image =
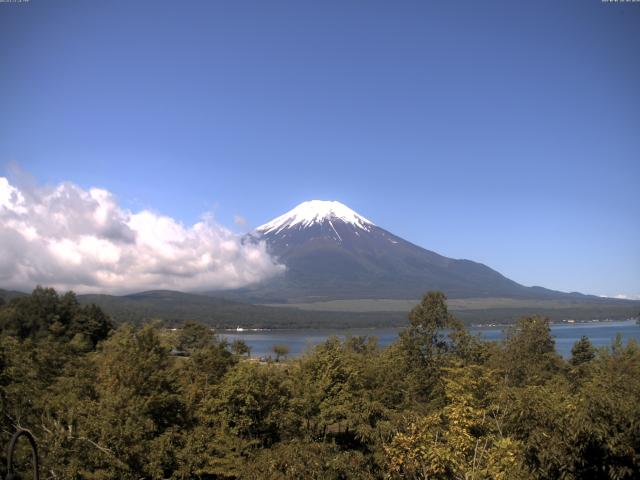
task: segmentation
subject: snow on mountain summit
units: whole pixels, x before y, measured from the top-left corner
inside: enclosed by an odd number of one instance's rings
[[[269,233],[277,233],[284,229],[299,226],[304,228],[317,223],[321,223],[325,221],[339,220],[352,225],[363,230],[369,231],[373,223],[341,203],[336,201],[311,200],[300,204],[288,212],[257,228],[257,231],[264,234]]]

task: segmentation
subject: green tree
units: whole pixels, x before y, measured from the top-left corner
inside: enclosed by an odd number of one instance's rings
[[[190,353],[196,350],[211,345],[216,340],[213,332],[211,328],[196,322],[190,321],[186,321],[178,332],[176,340],[176,348],[179,350]]]
[[[604,349],[589,363],[591,375],[576,397],[575,402],[577,406],[567,417],[570,450],[566,459],[576,473],[576,478],[597,478],[630,479],[640,478],[640,458],[637,454],[640,436],[640,378],[640,348],[636,342],[632,340],[627,345],[608,350]]]
[[[242,356],[247,355],[249,358],[251,353],[251,349],[246,342],[240,339],[234,339],[231,345],[231,350],[235,355]]]
[[[54,289],[37,286],[30,295],[13,298],[0,312],[0,330],[5,334],[15,336],[21,339],[29,338],[40,338],[48,336],[53,325],[53,335],[63,333],[64,329],[64,323],[70,323],[70,318],[60,318],[60,300]]]
[[[258,445],[269,446],[280,439],[282,431],[289,428],[290,417],[288,410],[291,395],[285,372],[280,367],[255,364],[249,362],[241,362],[229,371],[219,388],[217,397],[210,400],[210,406],[219,416],[220,420],[226,429],[232,434],[254,442]]]
[[[74,309],[74,314],[69,325],[67,335],[68,339],[73,339],[77,335],[83,336],[93,349],[101,341],[107,338],[109,334],[113,329],[113,324],[110,318],[104,312],[101,308],[94,304],[90,304],[85,306],[79,307]]]
[[[563,368],[563,359],[555,352],[555,343],[551,334],[549,319],[538,316],[520,318],[516,324],[507,330],[507,337],[504,343],[504,355],[498,359],[500,369],[504,370],[506,381],[510,384],[516,386],[542,384]]]
[[[299,360],[296,368],[292,370],[294,392],[292,401],[303,431],[312,438],[330,439],[350,449],[377,449],[381,440],[377,427],[388,418],[389,410],[396,406],[394,395],[389,395],[390,384],[385,382],[395,380],[394,371],[389,369],[389,359],[383,357],[375,342],[361,337],[357,340],[351,339],[342,342],[336,337],[332,337]],[[396,373],[402,372],[403,365],[398,365]]]
[[[405,366],[410,378],[409,385],[413,395],[418,402],[432,401],[442,396],[442,386],[439,382],[440,369],[443,364],[442,357],[448,352],[450,345],[447,340],[446,329],[457,323],[448,311],[446,297],[442,292],[430,291],[425,295],[420,303],[413,308],[409,315],[410,326],[400,333],[400,340],[405,356]]]
[[[67,292],[60,297],[53,288],[44,288],[39,286],[28,296],[16,297],[0,310],[0,332],[23,339],[41,339],[50,337],[67,343],[79,334],[94,348],[98,342],[106,338],[113,327],[111,320],[100,308],[95,305],[81,306],[73,292]],[[75,342],[80,342],[80,336]]]
[[[574,366],[578,366],[583,364],[589,362],[595,358],[596,350],[594,346],[586,336],[582,336],[573,346],[571,351],[572,357],[571,355],[570,363]]]
[[[459,365],[446,369],[443,379],[445,386],[445,407],[426,415],[409,415],[401,420],[399,430],[384,447],[390,478],[417,479],[512,479],[526,478],[521,442],[504,435],[500,427],[500,419],[490,399],[491,392],[495,387],[495,375],[487,369],[476,365],[463,367]]]
[[[289,348],[287,345],[283,344],[277,344],[273,346],[273,351],[276,355],[276,362],[278,362],[279,361],[281,357],[286,357],[289,353]]]
[[[342,451],[334,444],[295,440],[297,441],[279,443],[267,450],[260,451],[247,461],[240,476],[241,479],[253,480],[257,478],[275,480],[364,480],[380,478],[373,473],[370,463],[362,452],[352,451]]]
[[[172,456],[167,453],[166,447],[176,435],[175,430],[181,423],[184,416],[184,407],[179,394],[177,379],[171,370],[171,359],[168,350],[162,343],[157,330],[150,325],[138,330],[130,326],[123,326],[102,345],[102,349],[94,358],[96,367],[95,396],[84,403],[80,431],[83,436],[104,447],[95,449],[82,476],[86,478],[165,478],[171,469]]]
[[[216,387],[222,380],[229,370],[237,363],[238,359],[229,351],[227,341],[217,341],[196,350],[188,358],[183,358],[177,369],[182,392],[183,399],[186,403],[188,412],[198,408],[205,399],[216,394]]]

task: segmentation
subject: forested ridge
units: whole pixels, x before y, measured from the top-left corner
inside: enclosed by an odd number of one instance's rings
[[[509,331],[505,342],[484,342],[469,333],[448,311],[445,296],[430,291],[410,313],[407,326],[396,343],[381,349],[371,337],[331,338],[300,358],[281,362],[258,362],[251,358],[242,342],[230,345],[216,337],[209,328],[190,321],[175,333],[159,324],[115,326],[99,307],[79,304],[73,292],[59,295],[52,289],[38,288],[29,296],[17,297],[0,304],[0,444],[4,447],[17,427],[28,429],[37,440],[42,458],[42,478],[55,479],[598,479],[640,479],[640,349],[634,341],[596,350],[585,337],[576,344],[568,361],[556,354],[547,319],[535,316],[521,318]]]

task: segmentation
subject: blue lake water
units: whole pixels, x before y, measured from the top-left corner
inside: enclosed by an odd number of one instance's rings
[[[377,338],[379,345],[385,346],[395,341],[401,328],[356,328],[352,329],[303,329],[248,331],[224,331],[218,332],[220,337],[225,338],[229,341],[236,339],[244,340],[251,348],[251,356],[256,357],[273,356],[273,346],[279,344],[287,345],[289,349],[289,357],[299,356],[308,349],[324,341],[331,336],[337,336],[343,339],[349,336],[373,336]],[[596,347],[610,346],[619,332],[622,336],[625,345],[630,338],[640,342],[640,327],[634,320],[567,324],[555,324],[551,326],[551,331],[556,343],[556,350],[565,357],[570,357],[572,345],[583,336],[587,336]],[[470,331],[489,341],[500,340],[504,338],[504,327],[470,327]]]

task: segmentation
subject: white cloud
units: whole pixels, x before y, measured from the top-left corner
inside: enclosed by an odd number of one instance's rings
[[[196,290],[238,288],[283,272],[284,267],[276,263],[267,252],[264,243],[242,242],[241,238],[214,221],[212,215],[204,215],[199,222],[191,226],[185,226],[174,219],[146,210],[131,212],[120,207],[111,192],[95,188],[85,190],[71,183],[64,183],[52,188],[17,188],[4,177],[0,177],[0,288],[31,289],[38,283],[62,290],[72,289],[78,292],[97,292],[122,293],[152,289]]]
[[[613,297],[617,299],[636,300],[640,300],[640,294],[618,294]]]
[[[620,294],[613,295],[599,294],[598,296],[602,298],[609,298],[627,300],[640,300],[640,294],[624,294],[620,293]]]

